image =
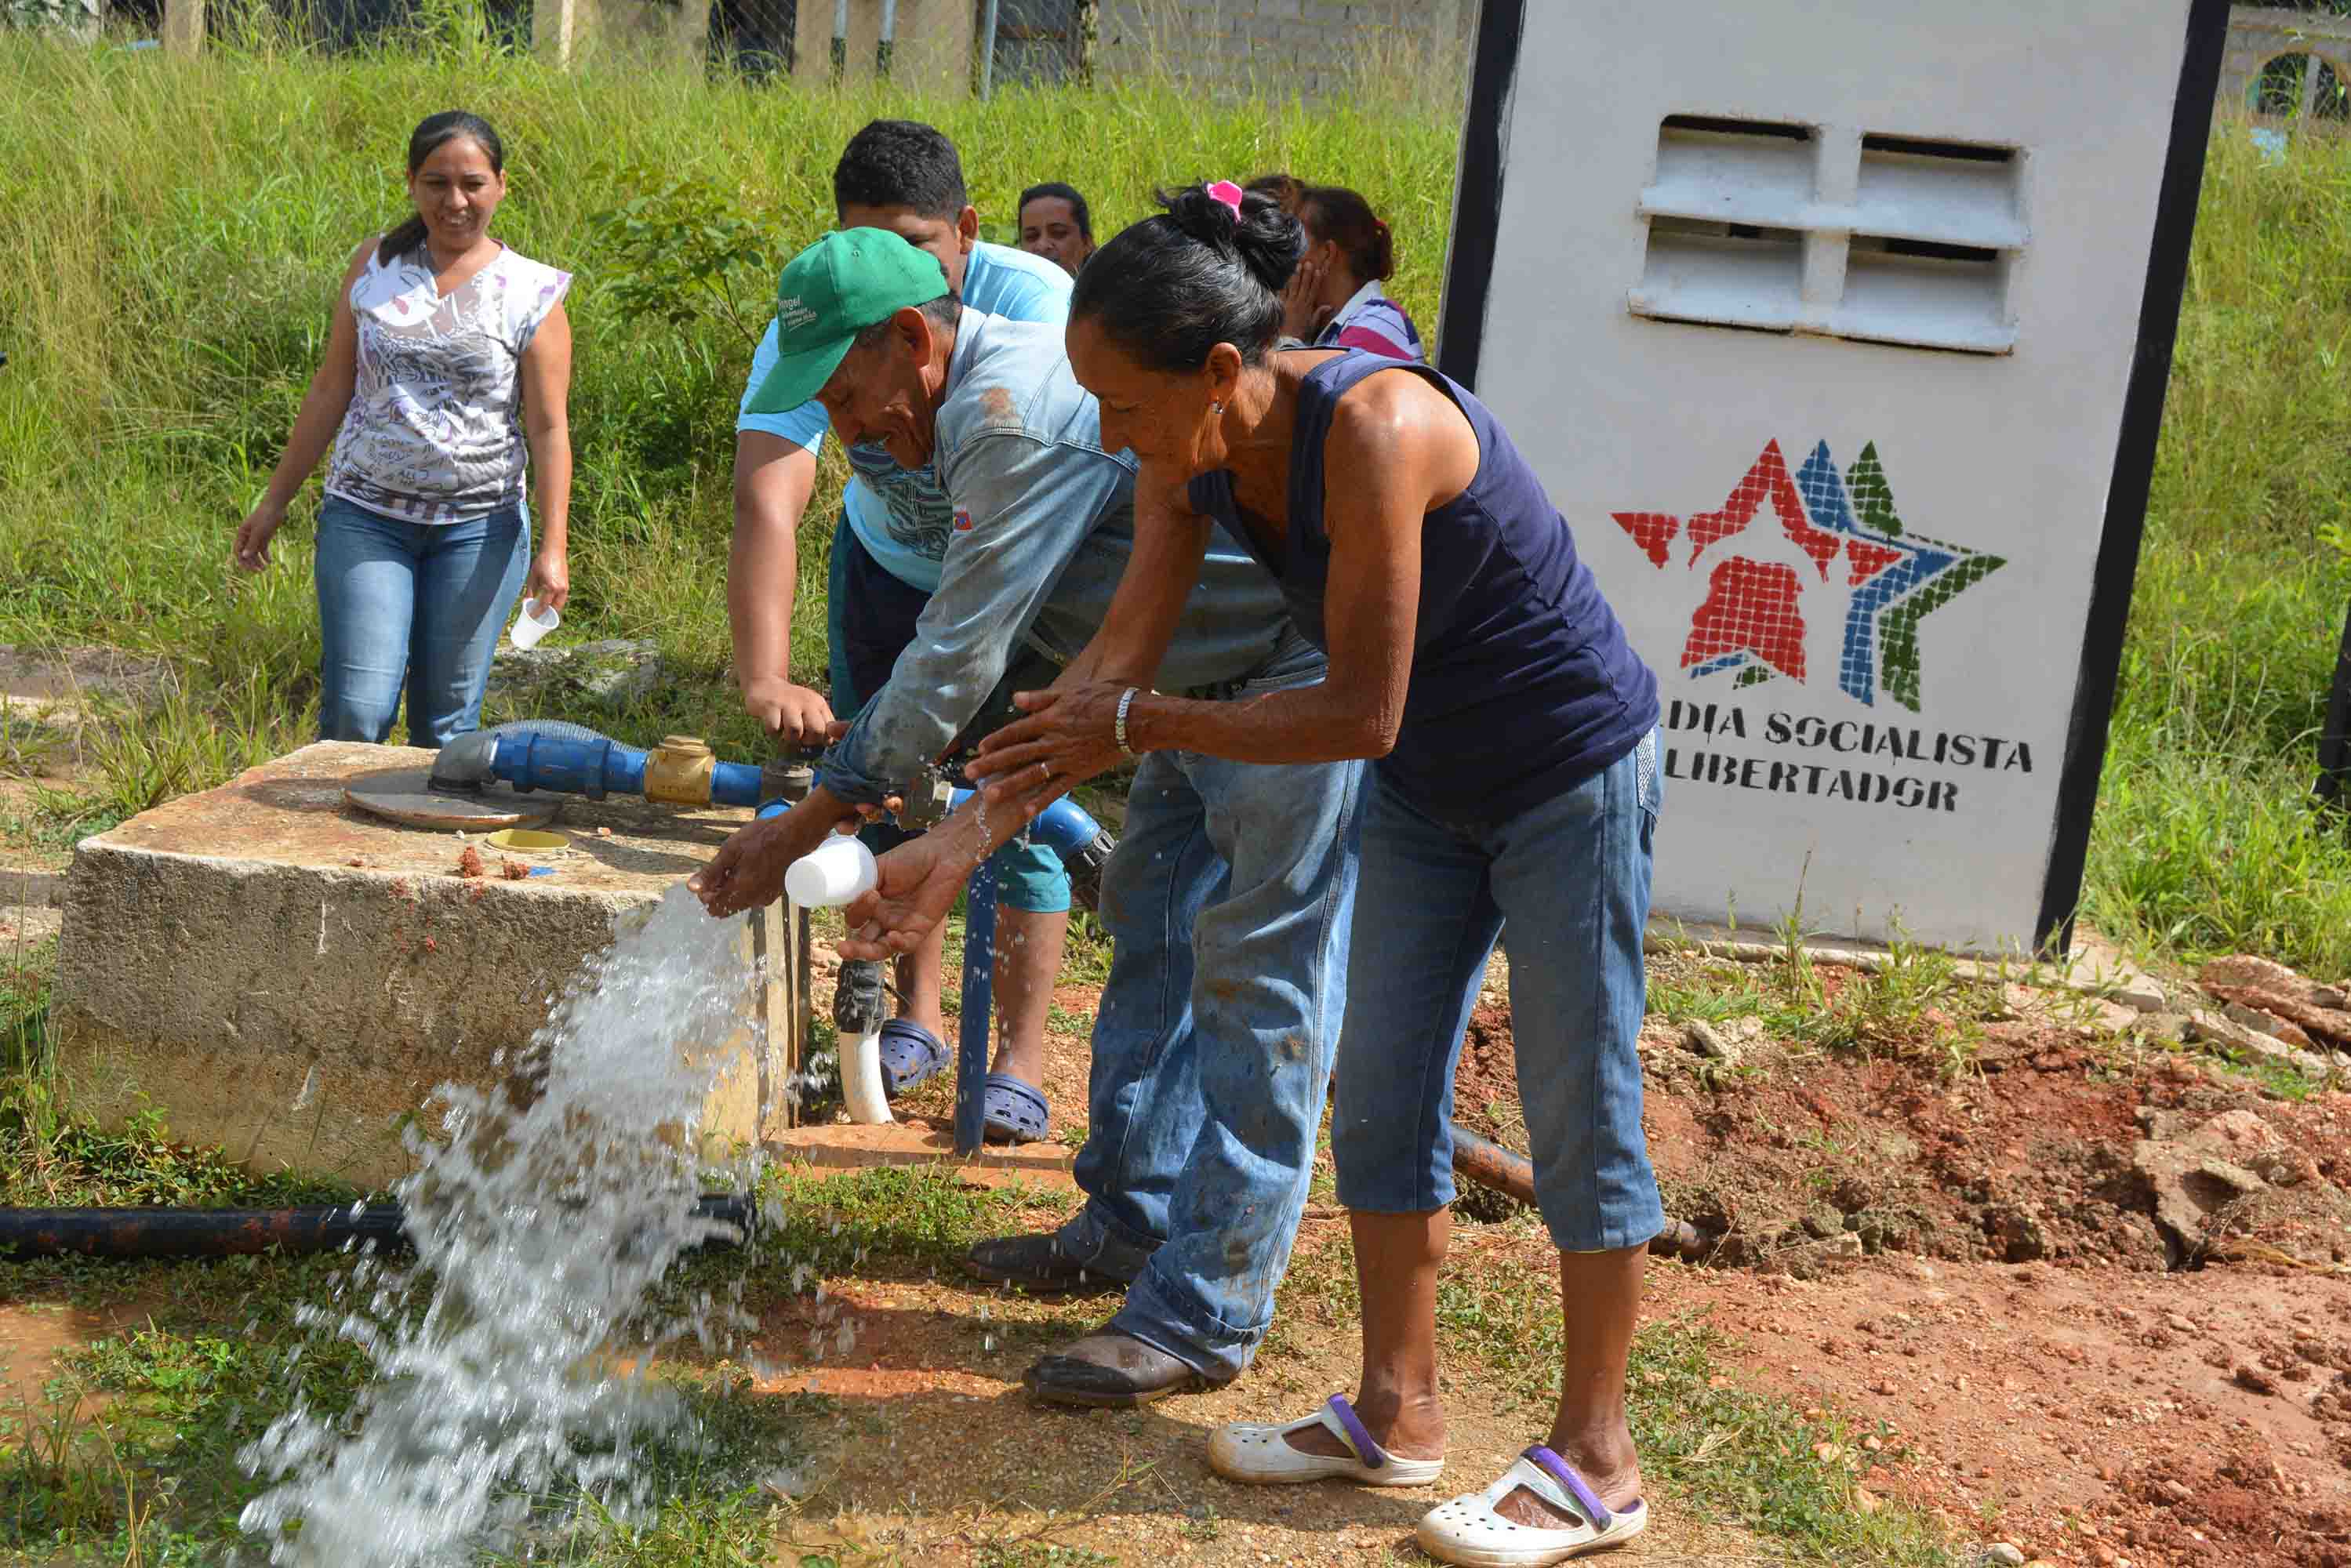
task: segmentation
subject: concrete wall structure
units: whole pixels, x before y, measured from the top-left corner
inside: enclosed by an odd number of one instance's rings
[[[963,84],[970,80],[977,14],[970,0],[896,0],[891,75],[893,80],[917,89]],[[835,0],[778,0],[797,6],[793,81],[820,86],[831,78],[833,37],[837,20]],[[882,0],[851,0],[841,78],[848,82],[870,81],[875,78],[882,16]]]
[[[1501,28],[1482,37],[1440,333],[1441,368],[1473,383],[1539,474],[1661,690],[1667,801],[1652,906],[1669,917],[1768,927],[1800,912],[1806,929],[1991,953],[2037,947],[2070,917],[2079,883],[2193,212],[2192,142],[2171,146],[2178,110],[2206,117],[2228,17],[2199,0],[2114,0],[2067,13],[2064,47],[2053,47],[2047,0],[1984,0],[1965,8],[1886,5],[1882,0],[1712,0],[1679,8],[1670,29],[1639,8],[1530,4],[1517,47]]]
[[[116,1126],[149,1105],[160,1110],[174,1140],[218,1145],[253,1169],[289,1167],[380,1185],[409,1168],[399,1129],[445,1081],[487,1088],[510,1071],[584,958],[606,947],[620,922],[699,867],[748,812],[656,807],[636,800],[567,800],[555,825],[573,844],[547,878],[500,880],[495,852],[486,880],[455,875],[462,848],[453,834],[398,827],[347,807],[344,784],[383,768],[426,767],[428,752],[323,742],[248,772],[223,788],[166,803],[78,846],[70,875],[53,1008],[61,1071],[76,1106]],[[796,966],[778,960],[755,985],[752,959],[796,946],[789,915],[776,906],[744,925],[747,1025],[757,1019],[764,1033],[738,1037],[743,1061],[705,1109],[704,1130],[727,1142],[778,1138],[789,1121],[789,1048],[805,999],[790,993]]]
[[[2282,8],[2238,6],[2232,11],[2218,100],[2222,110],[2252,108],[2253,90],[2268,63],[2283,57],[2308,55],[2331,67],[2338,81],[2351,87],[2351,18]]]
[[[1163,72],[1231,87],[1325,99],[1345,90],[1368,71],[1465,69],[1468,39],[1478,17],[1478,0],[1099,0],[1094,62],[1097,73]]]
[[[707,5],[690,0],[535,0],[532,19],[533,51],[553,63],[565,65],[588,49],[623,50],[651,55],[698,58],[705,45],[708,28]]]

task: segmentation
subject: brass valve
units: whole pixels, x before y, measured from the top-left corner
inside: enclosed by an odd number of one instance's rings
[[[643,789],[647,800],[684,805],[707,805],[710,800],[716,758],[705,741],[694,736],[671,735],[647,755]]]

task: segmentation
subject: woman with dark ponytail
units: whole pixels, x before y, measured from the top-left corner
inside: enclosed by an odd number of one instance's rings
[[[1410,316],[1380,287],[1395,270],[1394,240],[1388,227],[1361,194],[1343,186],[1303,186],[1290,207],[1304,228],[1307,249],[1283,294],[1286,335],[1314,346],[1359,349],[1400,359],[1425,360],[1426,353]]]
[[[323,644],[319,725],[321,738],[381,742],[388,738],[405,688],[410,743],[435,747],[476,727],[496,635],[526,582],[532,601],[559,609],[568,597],[568,506],[571,469],[567,413],[571,338],[562,302],[571,277],[507,248],[488,230],[507,190],[502,141],[487,121],[455,110],[429,116],[412,133],[405,169],[413,215],[354,252],[335,300],[329,342],[265,495],[236,532],[233,563],[256,572],[270,563],[270,542],[323,455],[332,448],[318,523],[316,572]],[[524,476],[536,470],[539,548],[533,555]]]
[[[1050,690],[1019,696],[1028,716],[987,739],[970,773],[986,778],[988,835],[1005,837],[1074,783],[1154,750],[1269,765],[1369,758],[1332,1128],[1340,1199],[1351,1211],[1364,1316],[1362,1376],[1355,1394],[1284,1425],[1225,1427],[1209,1442],[1213,1467],[1240,1481],[1426,1486],[1442,1471],[1445,1430],[1433,1312],[1453,1196],[1449,1114],[1454,1066],[1488,957],[1507,919],[1517,1068],[1543,1218],[1562,1251],[1564,1375],[1552,1428],[1496,1481],[1428,1512],[1417,1531],[1422,1549],[1445,1563],[1541,1565],[1623,1542],[1648,1518],[1624,1397],[1646,1247],[1664,1219],[1643,1136],[1637,1037],[1646,1005],[1642,947],[1659,789],[1656,686],[1575,550],[1567,524],[1491,413],[1469,392],[1419,363],[1359,351],[1273,348],[1303,236],[1276,202],[1223,183],[1183,191],[1101,249],[1076,282],[1067,340],[1072,370],[1101,403],[1101,441],[1139,458],[1134,545],[1105,625]],[[1329,653],[1322,684],[1218,703],[1158,695],[1152,678],[1219,524],[1278,579],[1300,632]],[[970,862],[925,848],[937,832],[883,859],[878,889],[847,911],[852,956],[898,945],[943,917]]]

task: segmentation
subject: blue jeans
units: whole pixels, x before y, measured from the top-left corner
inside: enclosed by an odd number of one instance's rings
[[[330,496],[320,509],[317,529],[316,578],[323,644],[319,723],[320,739],[382,743],[388,738],[405,687],[409,742],[435,748],[476,727],[496,638],[517,602],[531,555],[528,515],[522,505],[447,526],[393,519]]]
[[[1245,1368],[1266,1332],[1305,1200],[1344,998],[1349,917],[1355,877],[1355,816],[1364,765],[1252,766],[1175,751],[1146,755],[1131,791],[1123,838],[1103,875],[1101,920],[1114,940],[1113,962],[1093,1030],[1089,1134],[1074,1171],[1090,1201],[1061,1231],[1064,1251],[1133,1282],[1113,1325],[1221,1382]]]
[[[1573,1252],[1612,1250],[1645,1243],[1661,1229],[1664,1217],[1643,1134],[1639,1035],[1646,998],[1642,942],[1649,904],[1653,832],[1662,790],[1655,732],[1621,760],[1556,798],[1502,821],[1438,821],[1403,799],[1374,768],[1365,796],[1347,1021],[1337,1073],[1332,1137],[1340,1201],[1350,1209],[1395,1214],[1430,1212],[1453,1201],[1451,1115],[1455,1064],[1489,955],[1507,920],[1516,1072],[1531,1145],[1539,1207],[1560,1249]]]

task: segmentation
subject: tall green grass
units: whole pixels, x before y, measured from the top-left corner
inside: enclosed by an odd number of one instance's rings
[[[2316,743],[2351,589],[2351,141],[2322,135],[2297,141],[2283,163],[2265,163],[2240,123],[2221,122],[2210,152],[2089,871],[2087,912],[2108,931],[2183,955],[2242,948],[2271,954],[2338,979],[2351,972],[2351,832],[2343,817],[2313,811]]]
[[[261,40],[183,63],[151,53],[89,52],[0,34],[0,210],[10,214],[8,261],[0,273],[0,641],[101,640],[184,659],[216,682],[258,674],[298,710],[317,654],[305,507],[286,531],[278,566],[260,580],[235,580],[225,563],[228,537],[265,481],[322,348],[332,285],[357,242],[402,214],[404,136],[422,113],[462,104],[491,118],[508,141],[510,192],[498,230],[517,249],[575,271],[573,600],[566,622],[584,635],[653,637],[681,669],[715,677],[728,658],[724,592],[734,413],[753,343],[719,311],[704,311],[684,329],[616,308],[611,297],[626,267],[594,215],[634,195],[686,183],[695,196],[673,210],[738,213],[763,224],[779,259],[830,225],[830,172],[842,143],[869,117],[898,113],[934,120],[956,141],[985,220],[1008,224],[1016,192],[1039,179],[1065,178],[1088,192],[1106,229],[1143,214],[1154,183],[1290,165],[1384,193],[1405,266],[1398,290],[1425,315],[1434,308],[1449,202],[1452,132],[1437,114],[1395,122],[1366,110],[1199,106],[1171,86],[924,99],[881,89],[835,92],[715,85],[695,70],[618,60],[566,73],[445,37],[394,50],[328,58]],[[818,596],[839,468],[829,468],[815,508],[803,583]],[[722,704],[705,726],[738,747],[755,739]],[[822,616],[807,616],[802,666],[822,672]],[[772,287],[772,273],[736,279],[755,302]]]
[[[565,73],[486,47],[461,0],[427,6],[431,31],[372,51],[323,57],[260,27],[193,62],[0,34],[0,642],[104,641],[176,660],[210,723],[247,741],[201,746],[166,735],[111,754],[110,806],[127,810],[305,733],[318,654],[306,509],[298,511],[266,577],[235,580],[225,562],[229,534],[263,484],[321,348],[332,281],[357,240],[400,214],[402,139],[422,113],[460,104],[487,114],[507,135],[512,191],[498,225],[517,248],[575,271],[573,595],[567,628],[656,641],[681,678],[613,727],[635,740],[691,727],[737,756],[759,747],[728,687],[724,587],[733,419],[752,344],[726,310],[681,287],[678,326],[626,292],[641,260],[596,214],[649,193],[688,237],[698,213],[753,218],[779,258],[828,225],[830,167],[849,133],[877,113],[930,119],[956,140],[984,221],[1001,225],[1023,184],[1058,177],[1088,192],[1104,234],[1144,213],[1155,183],[1284,167],[1368,192],[1395,229],[1402,270],[1390,287],[1424,323],[1434,324],[1454,172],[1458,82],[1425,78],[1403,99],[1374,88],[1333,104],[1217,100],[1171,81],[969,96],[733,86],[693,69],[612,58]],[[2350,585],[2351,143],[2315,137],[2266,165],[2235,123],[2216,136],[2091,866],[2086,913],[2125,939],[2186,955],[2250,946],[2338,977],[2351,970],[2351,839],[2307,803],[2325,685]],[[821,676],[824,548],[841,471],[829,462],[804,542],[798,667]],[[754,315],[768,278],[747,266],[731,278]]]

